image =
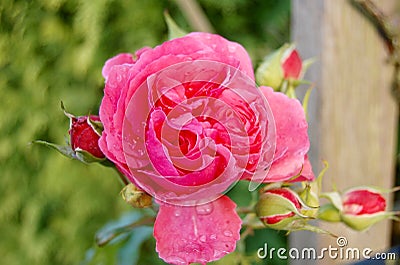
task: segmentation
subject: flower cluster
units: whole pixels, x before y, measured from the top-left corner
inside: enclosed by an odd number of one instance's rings
[[[295,96],[295,88],[301,83],[309,62],[302,61],[294,45],[285,45],[265,59],[254,74],[251,60],[245,49],[241,45],[214,34],[194,32],[165,42],[154,48],[145,47],[132,54],[126,53],[117,55],[106,62],[102,71],[105,82],[104,94],[98,115],[76,117],[67,113],[71,120],[70,131],[70,146],[66,148],[46,143],[67,155],[85,162],[106,162],[117,169],[126,185],[122,192],[124,199],[133,206],[140,208],[158,205],[154,226],[154,235],[159,256],[168,263],[175,264],[205,263],[219,259],[234,250],[239,239],[242,221],[236,210],[236,203],[224,194],[239,181],[249,181],[251,190],[259,189],[259,198],[253,210],[266,227],[286,231],[307,230],[324,233],[330,233],[307,224],[309,220],[317,218],[328,221],[342,222],[357,230],[363,230],[382,219],[394,217],[394,213],[386,212],[386,202],[379,192],[369,189],[357,189],[346,192],[342,196],[338,193],[320,193],[320,182],[322,174],[316,179],[308,156],[310,145],[304,105]],[[321,196],[329,198],[331,203],[320,207],[319,200]],[[300,189],[296,190],[290,185],[295,182],[301,182]]]

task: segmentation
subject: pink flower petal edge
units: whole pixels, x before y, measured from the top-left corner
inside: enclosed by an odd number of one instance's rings
[[[304,159],[303,168],[302,168],[300,176],[292,180],[292,182],[307,181],[313,181],[315,178],[315,176],[312,170],[312,166],[309,160],[307,154]]]
[[[301,172],[307,173],[307,178],[313,178],[311,169],[311,164],[305,160],[305,158],[310,146],[307,130],[308,128],[303,107],[297,99],[292,99],[280,92],[275,92],[271,87],[259,87],[266,98],[271,108],[275,120],[276,132],[276,148],[273,162],[265,180],[265,182],[273,182],[289,180]]]
[[[132,64],[136,61],[133,58],[132,54],[127,53],[123,53],[115,56],[106,61],[106,62],[102,70],[102,74],[105,79],[107,79],[110,72],[113,66],[117,65],[128,64]]]
[[[228,196],[223,196],[212,202],[203,205],[193,206],[179,206],[161,203],[159,212],[154,225],[154,236],[156,240],[156,249],[162,259],[166,262],[172,264],[189,264],[194,262],[204,264],[211,261],[217,260],[229,253],[234,251],[236,247],[236,242],[240,237],[240,230],[242,221],[235,211],[236,205]]]

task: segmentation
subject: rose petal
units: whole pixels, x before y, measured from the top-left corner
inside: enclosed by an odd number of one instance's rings
[[[121,87],[125,87],[129,79],[129,71],[130,67],[126,65],[115,65],[109,73],[104,91],[104,95],[99,112],[100,120],[102,121],[104,128],[102,135],[99,141],[99,147],[106,156],[108,158],[120,167],[126,167],[122,146],[122,127],[116,126],[114,116],[118,108],[118,100],[121,95]]]
[[[309,160],[307,154],[304,159],[304,162],[303,167],[301,173],[301,175],[295,179],[290,182],[310,181],[313,181],[315,178],[315,176],[312,170],[312,166]]]
[[[302,167],[305,162],[304,158],[309,149],[309,140],[307,131],[308,127],[306,120],[304,111],[302,106],[298,100],[289,98],[285,94],[278,92],[274,92],[272,88],[266,87],[260,87],[270,106],[275,120],[276,132],[276,148],[274,160],[269,170],[267,177],[264,181],[269,182],[282,181],[287,180],[297,175],[301,172]]]
[[[126,53],[121,53],[107,60],[102,70],[102,74],[105,79],[107,79],[112,67],[116,65],[128,64],[132,64],[135,62],[133,58],[132,54]]]
[[[154,234],[156,241],[156,249],[162,259],[168,263],[173,264],[189,264],[195,262],[203,264],[216,260],[233,251],[236,246],[236,242],[240,237],[241,220],[235,210],[236,204],[226,196],[224,196],[212,202],[203,205],[186,207],[172,205],[161,203],[159,212],[154,225]]]
[[[372,214],[385,211],[386,205],[386,200],[382,195],[377,192],[373,192],[368,190],[354,190],[349,192],[344,195],[343,202],[344,213],[347,214],[357,215],[368,214]]]

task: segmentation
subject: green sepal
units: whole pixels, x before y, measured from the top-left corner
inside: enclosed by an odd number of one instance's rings
[[[75,119],[75,116],[67,111],[64,105],[63,101],[60,101],[60,106],[62,110],[63,111],[65,116],[69,118],[71,121],[74,117]]]
[[[333,205],[335,207],[340,211],[343,211],[343,205],[341,195],[337,192],[329,192],[325,193],[322,193],[320,196],[320,197],[327,198]]]
[[[318,211],[318,215],[317,218],[324,221],[331,222],[341,222],[341,217],[340,213],[336,207],[332,204],[329,203],[321,206]]]
[[[88,117],[87,122],[98,135],[101,136],[104,129],[104,127],[101,121],[93,121],[90,117],[90,115],[88,115]]]
[[[378,212],[380,213],[370,214],[354,215],[346,214],[342,214],[341,216],[343,223],[344,223],[351,228],[358,231],[362,231],[366,230],[373,225],[383,220],[388,219],[392,219],[396,220],[397,219],[394,212]]]
[[[258,202],[256,206],[256,211],[257,215],[261,218],[270,217],[277,215],[287,214],[293,212],[298,216],[305,218],[309,216],[304,215],[296,208],[295,204],[286,198],[281,195],[267,192],[261,195]]]
[[[299,78],[300,80],[303,79],[304,76],[308,69],[312,64],[316,62],[316,58],[311,58],[304,60],[302,63],[302,70],[301,74]]]
[[[105,158],[98,158],[83,150],[77,149],[75,151],[69,146],[64,146],[51,143],[41,140],[37,140],[32,142],[32,143],[44,145],[59,152],[61,154],[69,158],[78,160],[86,164],[91,163],[97,162],[102,164],[106,166],[113,166],[112,162],[109,161]],[[111,163],[111,165],[108,164]]]
[[[306,120],[308,120],[308,110],[309,100],[311,93],[313,89],[313,86],[310,86],[307,90],[304,96],[302,104],[303,109],[304,109]]]
[[[317,215],[318,208],[320,205],[319,200],[322,182],[322,179],[329,166],[329,164],[325,161],[323,161],[324,165],[324,167],[314,181],[308,182],[306,181],[301,183],[303,190],[299,192],[299,196],[304,203],[310,207],[314,208],[313,209],[304,211],[302,212],[306,215],[314,217]]]
[[[84,163],[94,163],[96,162],[100,163],[106,160],[106,158],[99,158],[94,156],[88,152],[79,148],[75,149],[75,158],[80,161]]]
[[[284,78],[283,70],[281,64],[282,57],[284,53],[290,46],[289,44],[284,44],[283,46],[269,55],[264,58],[262,62],[257,68],[255,74],[256,81],[258,85],[263,86],[267,86],[272,87],[275,91],[279,91]]]
[[[171,17],[167,11],[165,11],[164,14],[165,21],[167,25],[168,31],[168,39],[171,40],[173,39],[182,37],[188,34],[188,33],[179,27],[176,23]]]
[[[36,140],[31,143],[43,145],[48,147],[57,151],[63,155],[69,158],[76,159],[75,154],[75,153],[71,147],[69,146],[64,146],[51,143],[41,140]]]

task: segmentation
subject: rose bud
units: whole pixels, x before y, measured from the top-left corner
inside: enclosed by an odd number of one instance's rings
[[[342,216],[343,222],[350,227],[356,230],[364,230],[376,223],[387,218],[389,213],[385,211],[386,207],[386,201],[384,197],[377,191],[372,189],[354,189],[356,190],[351,190],[345,193],[342,198],[342,206],[343,204]]]
[[[152,205],[152,197],[144,191],[137,187],[132,183],[130,183],[122,189],[121,194],[123,198],[127,203],[136,208],[143,208],[148,207]]]
[[[256,206],[256,213],[265,226],[272,229],[281,230],[286,230],[290,232],[295,231],[306,230],[327,235],[336,236],[330,232],[315,226],[308,224],[308,221],[315,218],[313,216],[309,216],[308,213],[312,208],[305,204],[297,193],[288,188],[274,188],[262,192],[262,193]]]
[[[100,121],[99,117],[94,115],[86,116],[75,117],[71,115],[70,118],[70,129],[69,129],[71,149],[72,149],[78,157],[81,156],[87,157],[89,154],[95,158],[94,160],[103,159],[106,157],[99,148],[98,141],[101,135],[98,131]],[[87,159],[83,159],[87,162],[92,162]]]
[[[256,211],[257,215],[260,219],[267,227],[280,230],[291,230],[291,225],[294,221],[306,218],[308,217],[300,213],[302,206],[299,196],[293,191],[288,188],[276,188],[274,189],[266,190],[261,194],[258,202],[256,206]]]
[[[354,188],[347,191],[341,196],[336,192],[327,193],[323,196],[326,197],[331,201],[333,206],[336,208],[340,215],[341,220],[348,226],[355,230],[361,231],[367,229],[376,223],[385,219],[397,219],[394,212],[390,212],[386,211],[386,200],[382,195],[383,192],[377,189],[369,187],[357,187],[359,188]],[[323,220],[331,221],[323,216],[323,214],[318,217]]]
[[[309,60],[303,62],[296,49],[294,44],[284,44],[283,46],[265,58],[259,66],[256,71],[256,79],[257,83],[261,86],[268,86],[274,88],[274,90],[279,91],[286,92],[288,84],[283,81],[291,81],[291,85],[295,87],[300,83],[295,80],[301,80],[303,76],[311,61]]]

